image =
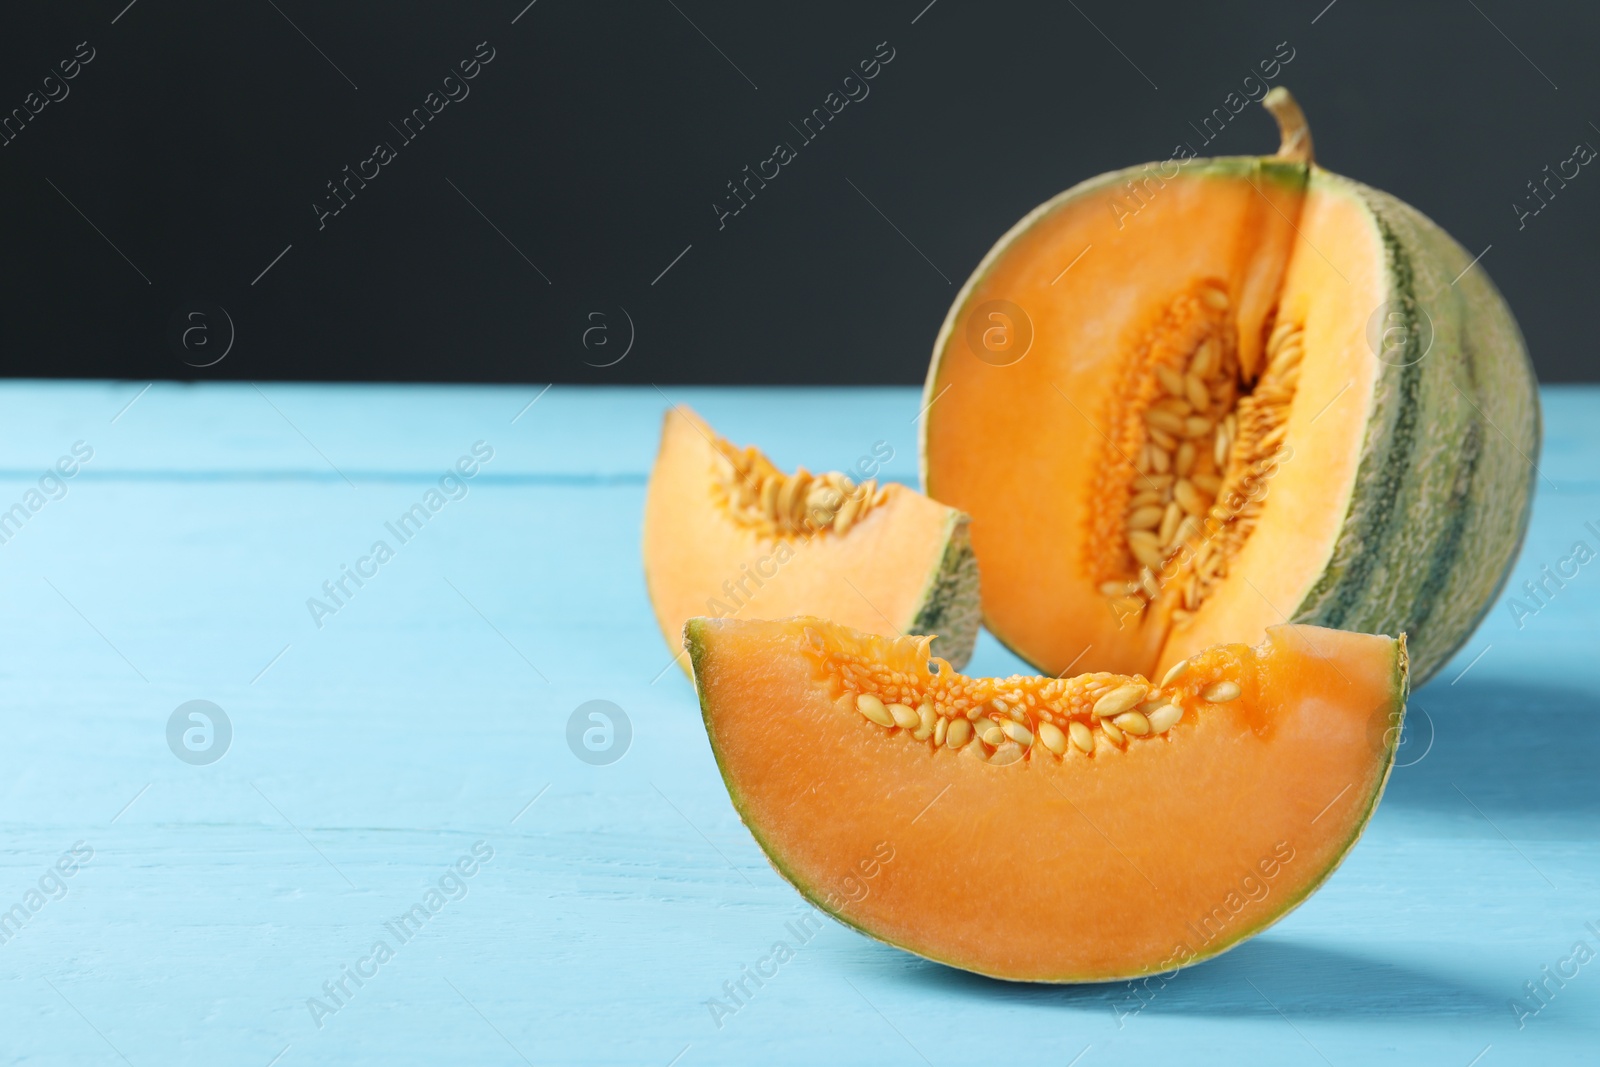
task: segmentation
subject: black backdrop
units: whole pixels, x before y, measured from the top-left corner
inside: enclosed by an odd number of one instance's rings
[[[1600,166],[1585,166],[1538,211],[1526,185],[1600,139],[1600,6],[1481,0],[1405,4],[1375,0],[1256,0],[1226,4],[916,0],[758,4],[697,0],[314,3],[309,0],[28,0],[0,18],[0,196],[0,374],[34,376],[644,382],[920,382],[934,333],[957,286],[992,242],[1022,213],[1060,189],[1103,170],[1164,157],[1274,53],[1293,55],[1278,75],[1310,114],[1320,162],[1410,200],[1476,252],[1515,308],[1544,381],[1596,378],[1589,314],[1600,253]],[[1270,118],[1252,105],[1203,154],[1269,151],[1277,144]],[[728,185],[748,168],[778,172],[735,216]],[[854,98],[810,141],[801,121],[833,93]],[[870,81],[844,81],[874,55],[891,56]],[[793,146],[794,158],[765,164],[779,141]]]

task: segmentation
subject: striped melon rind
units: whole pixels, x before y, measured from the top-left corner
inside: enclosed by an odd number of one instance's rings
[[[964,515],[953,519],[947,546],[939,567],[923,593],[923,606],[908,633],[936,635],[932,647],[934,654],[949,661],[959,669],[969,661],[973,651],[981,618],[981,598],[978,560],[971,544],[968,519]]]
[[[1466,642],[1504,585],[1527,529],[1541,426],[1535,376],[1520,333],[1503,298],[1470,254],[1420,211],[1382,192],[1315,167],[1310,188],[1348,198],[1362,207],[1386,249],[1387,308],[1407,317],[1404,353],[1382,362],[1373,394],[1359,466],[1344,523],[1324,569],[1292,616],[1292,621],[1365,632],[1408,632],[1415,685],[1424,683]],[[1427,331],[1411,328],[1425,316],[1432,324],[1432,347],[1422,350]]]

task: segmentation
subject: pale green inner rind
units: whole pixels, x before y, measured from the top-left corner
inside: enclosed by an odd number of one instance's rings
[[[931,646],[933,654],[948,661],[957,670],[963,669],[973,653],[981,617],[980,581],[978,561],[971,544],[968,518],[963,515],[952,516],[945,552],[922,597],[922,607],[907,634],[938,635]]]
[[[1407,328],[1404,354],[1380,363],[1348,513],[1323,572],[1294,612],[1293,621],[1366,632],[1409,632],[1417,685],[1431,677],[1466,641],[1503,587],[1526,532],[1541,431],[1535,378],[1514,318],[1480,265],[1467,269],[1473,257],[1425,216],[1389,195],[1317,169],[1312,188],[1353,199],[1362,206],[1386,249],[1387,308],[1404,316],[1408,324],[1431,323],[1432,343],[1424,355],[1425,331]]]

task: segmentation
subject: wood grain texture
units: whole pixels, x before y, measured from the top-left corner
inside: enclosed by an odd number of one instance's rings
[[[809,909],[767,866],[721,791],[690,688],[655,629],[640,576],[638,522],[661,409],[688,401],[736,440],[760,441],[782,465],[847,466],[881,439],[896,449],[885,475],[914,482],[916,390],[551,390],[512,422],[538,388],[155,386],[119,415],[143,385],[11,383],[0,388],[0,511],[81,439],[95,456],[0,547],[0,723],[0,911],[22,901],[65,851],[84,841],[94,854],[0,944],[0,1062],[38,1064],[479,1064],[1018,1063],[1423,1063],[1492,1065],[1592,1060],[1600,1033],[1600,959],[1586,965],[1520,1026],[1508,1003],[1585,941],[1600,952],[1600,561],[1583,564],[1531,614],[1499,602],[1461,655],[1412,700],[1412,733],[1370,833],[1321,893],[1267,934],[1136,999],[1125,985],[1052,988],[1008,985],[964,975],[883,947],[829,922],[802,943],[789,927]],[[1546,390],[1547,437],[1532,529],[1506,597],[1570,556],[1577,540],[1600,552],[1600,389]],[[306,605],[479,440],[496,450],[461,499],[450,500],[318,629]],[[209,767],[181,763],[166,746],[167,717],[190,699],[214,700],[233,722],[232,747]],[[632,722],[632,748],[608,767],[580,762],[565,741],[568,716],[590,699],[615,701]],[[494,854],[402,945],[384,924],[409,909],[481,840]],[[383,938],[394,954],[318,1026],[306,1004]],[[782,940],[794,955],[720,1021],[706,1005]],[[1005,674],[1021,666],[984,635],[972,670]],[[1127,901],[1084,920],[1110,923],[1159,901]],[[1029,922],[1024,898],[1005,917]]]

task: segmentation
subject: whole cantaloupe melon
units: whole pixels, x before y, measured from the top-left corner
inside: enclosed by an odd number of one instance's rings
[[[1262,100],[1278,119],[1284,142],[1276,156],[1178,159],[1099,176],[1058,195],[1026,216],[987,254],[959,293],[939,333],[926,385],[921,461],[925,491],[971,516],[971,541],[983,568],[984,621],[1000,639],[1047,674],[1078,667],[1153,674],[1213,643],[1260,640],[1268,626],[1291,622],[1370,632],[1408,632],[1416,680],[1425,681],[1465,642],[1501,588],[1526,530],[1541,432],[1535,378],[1511,312],[1473,255],[1410,205],[1313,164],[1310,137],[1299,109],[1280,87]]]

